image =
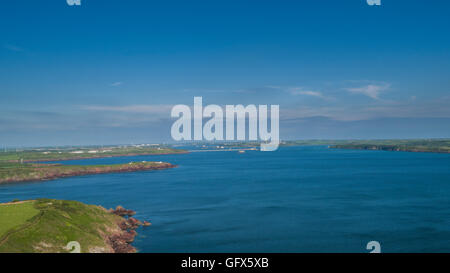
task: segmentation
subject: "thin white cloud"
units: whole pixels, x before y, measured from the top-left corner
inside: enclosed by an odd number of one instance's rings
[[[354,88],[344,88],[349,92],[355,94],[361,94],[371,98],[375,100],[380,100],[380,94],[384,91],[388,89],[389,89],[390,85],[389,84],[379,85],[374,84],[370,84],[365,86]]]
[[[123,84],[123,82],[117,81],[119,82],[115,82],[111,84],[109,85],[111,86],[119,86]]]
[[[325,98],[325,97],[322,93],[314,91],[297,91],[292,93],[295,95],[303,95],[316,97],[321,98]]]
[[[331,98],[324,95],[320,92],[319,91],[303,90],[302,88],[296,87],[298,88],[290,88],[289,91],[292,95],[298,95],[309,96],[318,98],[326,100],[331,99]]]

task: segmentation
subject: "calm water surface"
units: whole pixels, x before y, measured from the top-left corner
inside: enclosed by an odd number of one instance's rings
[[[236,152],[195,152],[179,155],[145,156],[64,161],[63,164],[108,164],[135,161],[165,161],[178,164],[178,168],[168,170],[96,175],[59,179],[53,181],[0,185],[0,202],[9,201],[13,199],[30,199],[42,197],[76,200],[109,208],[120,205],[137,211],[137,219],[152,221],[152,227],[140,228],[134,244],[141,252],[368,252],[365,248],[368,241],[380,241],[383,252],[450,252],[450,155],[442,154],[345,150],[337,150],[320,147],[282,147],[276,152],[248,151],[242,155]]]

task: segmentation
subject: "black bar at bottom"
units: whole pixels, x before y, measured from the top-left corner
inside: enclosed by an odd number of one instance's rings
[[[309,254],[275,253],[266,254],[258,253],[227,253],[159,254],[136,253],[138,254],[0,254],[0,261],[7,262],[14,267],[16,271],[33,264],[45,265],[45,268],[50,269],[56,264],[60,269],[83,270],[102,269],[106,265],[116,267],[116,269],[123,268],[127,271],[158,272],[288,272],[285,270],[300,272],[311,272],[311,269],[318,270],[355,269],[362,273],[368,269],[386,271],[386,268],[391,268],[394,262],[404,268],[415,268],[419,266],[441,263],[443,264],[450,260],[450,254]]]

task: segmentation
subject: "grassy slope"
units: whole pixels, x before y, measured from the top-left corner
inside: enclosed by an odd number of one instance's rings
[[[105,236],[110,235],[114,232],[121,232],[116,225],[122,218],[108,212],[104,209],[100,207],[92,205],[87,205],[74,201],[68,201],[45,199],[39,199],[33,202],[30,202],[39,213],[24,221],[17,217],[8,217],[8,215],[29,211],[29,207],[25,206],[21,204],[6,206],[6,211],[11,210],[5,214],[0,214],[0,223],[14,227],[9,229],[7,233],[0,237],[0,252],[68,252],[65,247],[69,241],[76,241],[80,243],[82,252],[95,252],[97,251],[108,252],[112,250],[105,240]]]
[[[26,221],[30,219],[40,212],[34,206],[34,202],[30,201],[26,201],[28,202],[18,203],[17,204],[13,203],[4,205],[0,205],[0,238],[5,235],[7,231],[19,226],[23,225]]]

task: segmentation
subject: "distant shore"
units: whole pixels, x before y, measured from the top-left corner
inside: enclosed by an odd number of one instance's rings
[[[135,146],[113,147],[98,147],[56,148],[34,148],[30,149],[0,152],[0,184],[7,183],[49,180],[66,177],[96,174],[124,172],[130,172],[150,170],[158,170],[176,167],[176,165],[164,162],[131,162],[123,164],[95,165],[65,165],[58,163],[55,164],[38,162],[52,162],[73,160],[92,159],[120,157],[177,154],[184,154],[189,152],[184,150],[155,145],[148,146],[134,145]]]
[[[330,148],[337,149],[343,149],[366,150],[376,150],[381,151],[410,152],[433,153],[450,153],[450,149],[446,148],[434,147],[409,146],[391,145],[383,145],[363,144],[345,144],[341,145],[331,145]]]
[[[72,165],[50,164],[32,164],[28,163],[22,164],[12,163],[9,165],[3,165],[0,169],[0,184],[31,181],[41,181],[67,177],[87,175],[109,173],[132,172],[150,170],[159,170],[177,167],[175,165],[165,162],[131,162],[124,164],[100,165]]]

